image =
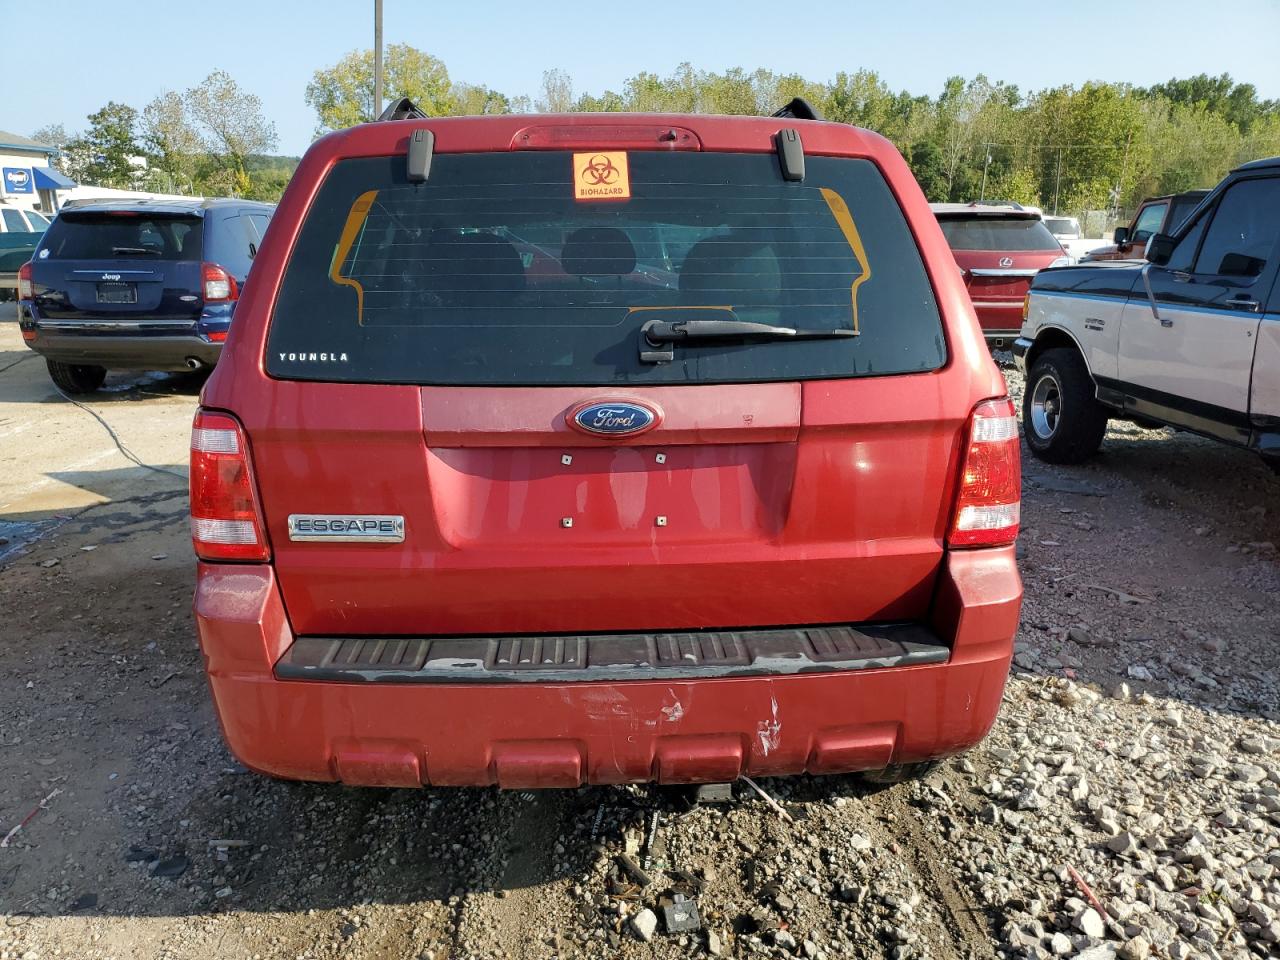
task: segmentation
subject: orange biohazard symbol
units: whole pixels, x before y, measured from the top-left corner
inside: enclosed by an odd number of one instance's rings
[[[574,153],[573,158],[575,200],[607,200],[626,199],[630,197],[629,171],[626,152],[602,152],[598,153]]]

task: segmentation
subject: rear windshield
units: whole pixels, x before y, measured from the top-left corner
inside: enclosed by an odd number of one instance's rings
[[[1079,233],[1079,225],[1074,219],[1064,218],[1045,218],[1046,227],[1056,236],[1065,236],[1071,238],[1077,237]]]
[[[41,256],[55,259],[76,260],[130,259],[201,260],[202,219],[198,217],[169,217],[122,212],[118,213],[62,213],[45,232]]]
[[[946,216],[938,218],[942,229],[952,250],[1012,251],[1059,251],[1061,247],[1057,240],[1041,220],[1019,218],[963,215],[958,217]]]
[[[436,155],[427,183],[409,184],[404,156],[340,161],[329,173],[300,231],[274,310],[265,367],[274,376],[296,379],[427,384],[586,385],[769,381],[901,373],[940,368],[946,357],[938,306],[904,216],[875,165],[865,160],[808,157],[804,183],[786,183],[773,155],[635,152],[588,155],[554,152]],[[754,322],[804,330],[857,330],[857,336],[832,339],[686,341],[674,345],[670,363],[642,360],[641,325],[649,319],[677,323],[700,318]]]

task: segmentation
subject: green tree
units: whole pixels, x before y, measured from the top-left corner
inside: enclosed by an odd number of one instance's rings
[[[564,70],[555,69],[544,71],[542,81],[542,95],[535,105],[538,112],[549,113],[566,113],[571,111],[574,105],[573,86],[570,76]]]
[[[1223,119],[1239,128],[1241,132],[1246,132],[1254,122],[1264,117],[1280,113],[1280,101],[1259,101],[1256,89],[1252,84],[1236,84],[1227,72],[1214,77],[1202,73],[1193,77],[1180,79],[1175,78],[1147,89],[1142,93],[1147,97],[1163,97],[1173,104],[1188,107],[1201,106],[1208,112],[1220,115]]]
[[[65,144],[68,153],[84,155],[84,162],[80,177],[95,185],[126,189],[132,187],[140,167],[134,160],[144,154],[136,139],[137,111],[128,105],[112,101],[88,117],[89,126],[79,138]]]
[[[373,102],[374,76],[373,50],[351,51],[334,65],[315,71],[305,90],[305,102],[315,110],[318,117],[317,136],[336,129],[342,129],[375,119],[376,113]],[[454,88],[450,81],[447,69],[442,61],[408,44],[391,44],[386,49],[384,57],[384,93],[387,104],[406,96],[429,116],[447,115],[455,112]]]
[[[245,195],[252,185],[245,164],[250,154],[264,153],[275,148],[277,141],[275,127],[263,116],[260,98],[242,90],[228,73],[219,70],[212,73],[199,85],[187,91],[182,100],[207,154],[214,158],[215,168],[224,174],[213,181],[236,195]]]
[[[80,142],[79,134],[68,132],[62,124],[56,123],[38,129],[31,134],[31,138],[39,143],[56,148],[60,153],[50,158],[50,165],[62,173],[77,180],[81,175],[86,162],[83,152],[76,153],[76,147]]]
[[[452,103],[451,112],[456,115],[487,115],[520,112],[520,105],[511,98],[486,86],[458,83],[453,86],[450,97]]]
[[[143,109],[140,122],[140,130],[151,168],[159,175],[160,189],[165,192],[194,192],[196,167],[206,147],[192,118],[187,96],[175,91],[166,91],[155,98]]]

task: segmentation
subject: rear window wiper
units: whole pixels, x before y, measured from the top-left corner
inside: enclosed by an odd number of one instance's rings
[[[668,312],[685,314],[686,319],[677,320],[649,319],[640,328],[640,360],[652,363],[668,362],[674,360],[674,344],[690,341],[709,340],[771,340],[837,339],[854,337],[859,334],[853,328],[825,329],[808,329],[779,326],[766,323],[739,320],[730,308],[698,310],[706,317],[688,317],[688,309],[673,308]],[[652,312],[668,313],[667,309]]]
[[[112,246],[112,254],[126,254],[155,255],[159,256],[162,252],[153,248],[125,246]]]

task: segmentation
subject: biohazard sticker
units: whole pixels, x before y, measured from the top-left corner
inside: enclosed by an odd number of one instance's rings
[[[573,155],[575,199],[589,201],[626,199],[631,196],[626,152],[596,152],[592,153],[577,153]]]

